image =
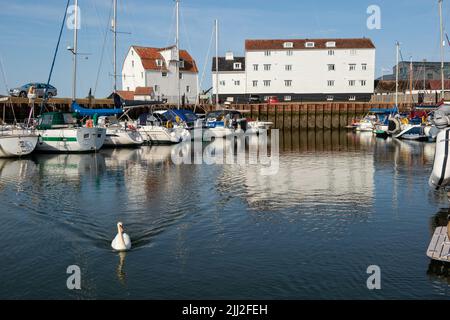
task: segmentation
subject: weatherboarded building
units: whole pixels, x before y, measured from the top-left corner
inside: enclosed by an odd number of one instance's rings
[[[245,40],[245,57],[236,57],[231,53],[219,58],[218,71],[216,67],[216,58],[213,59],[212,68],[213,93],[219,92],[219,99],[223,101],[228,100],[236,103],[249,101],[250,97],[254,100],[258,98],[262,101],[267,101],[269,97],[277,97],[280,102],[321,101],[369,101],[374,91],[375,67],[375,57],[376,49],[372,41],[366,38],[356,39],[308,39],[286,40]]]
[[[178,56],[176,47],[162,48],[131,46],[124,61],[122,71],[122,91],[127,91],[136,92],[135,97],[142,97],[146,100],[150,97],[159,101],[166,101],[169,103],[177,103],[179,94],[184,103],[195,103],[198,95],[198,70],[196,62],[188,52],[184,50],[180,50]],[[180,82],[177,81],[177,63],[179,63],[180,69]]]

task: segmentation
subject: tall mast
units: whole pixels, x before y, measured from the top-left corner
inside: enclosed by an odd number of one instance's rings
[[[176,53],[177,57],[176,66],[177,73],[176,71],[177,77],[177,108],[180,109],[181,87],[180,70],[180,61],[181,63],[180,56],[180,52],[179,31],[179,12],[180,6],[179,4],[180,0],[176,0]]]
[[[398,100],[399,82],[399,60],[400,44],[398,41],[396,44],[396,82],[395,101],[395,105],[397,109],[398,107]]]
[[[216,57],[215,61],[216,73],[216,107],[218,110],[220,106],[219,99],[219,28],[218,21],[216,18],[215,23],[215,41]]]
[[[78,44],[78,0],[75,0],[75,18],[74,25],[75,23],[74,30],[74,35],[73,56],[73,75],[72,94],[72,100],[74,101],[76,100],[76,96],[77,76],[77,64]]]
[[[440,38],[441,58],[441,79],[442,89],[441,94],[443,100],[445,97],[445,86],[444,65],[444,40],[443,19],[443,11],[442,7],[443,3],[443,0],[439,0],[439,6],[440,26]]]
[[[113,92],[116,93],[117,89],[117,0],[114,0],[113,19],[112,23],[113,41],[113,73],[114,81]]]
[[[410,66],[409,79],[410,85],[409,83],[410,91],[410,100],[411,104],[412,104],[414,100],[413,97],[413,59],[411,56],[410,61]]]

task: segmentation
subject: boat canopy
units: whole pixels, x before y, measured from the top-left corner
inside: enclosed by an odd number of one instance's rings
[[[396,113],[399,111],[395,108],[391,109],[370,109],[369,113],[380,114],[391,114]]]
[[[169,109],[165,114],[166,117],[170,120],[175,122],[177,115],[182,121],[187,122],[193,122],[197,121],[198,117],[194,112],[190,110],[180,109]]]
[[[122,108],[106,109],[90,109],[82,108],[78,103],[74,102],[72,102],[71,109],[72,107],[72,111],[82,116],[95,116],[93,115],[102,116],[111,116],[121,114],[124,112]]]

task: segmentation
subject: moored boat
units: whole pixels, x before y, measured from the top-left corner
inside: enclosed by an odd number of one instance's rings
[[[22,157],[31,154],[35,150],[38,140],[38,135],[27,130],[13,130],[9,131],[1,131],[0,136],[0,158]]]

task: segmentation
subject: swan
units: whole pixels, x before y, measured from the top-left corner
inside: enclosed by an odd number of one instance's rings
[[[131,242],[130,238],[128,234],[124,233],[123,223],[119,222],[117,225],[118,233],[112,242],[111,245],[113,249],[120,252],[127,251],[131,249]]]

